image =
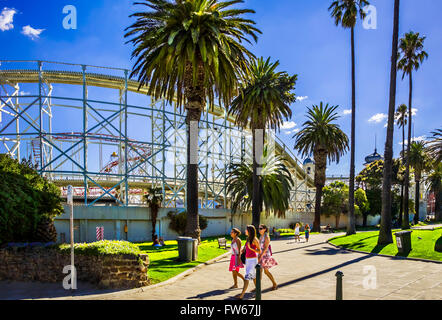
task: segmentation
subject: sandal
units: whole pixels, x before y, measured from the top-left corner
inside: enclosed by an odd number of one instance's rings
[[[278,285],[274,286],[273,286],[272,290],[275,291],[278,289]]]

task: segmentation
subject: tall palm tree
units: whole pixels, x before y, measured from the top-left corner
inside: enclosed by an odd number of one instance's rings
[[[163,192],[162,188],[149,188],[147,194],[144,195],[144,201],[150,209],[151,213],[152,233],[152,240],[154,240],[155,233],[157,220],[158,216],[159,210],[163,201]]]
[[[433,169],[427,178],[428,185],[429,187],[429,191],[434,193],[435,197],[435,211],[436,221],[442,221],[442,162],[433,162]]]
[[[352,77],[352,109],[351,132],[351,148],[350,171],[349,194],[349,222],[347,228],[347,235],[356,234],[354,204],[355,178],[355,127],[356,105],[356,87],[355,64],[355,44],[354,29],[359,16],[363,20],[366,16],[363,8],[370,3],[366,0],[334,0],[329,8],[332,17],[334,18],[336,26],[341,25],[344,29],[351,28],[351,55]]]
[[[336,110],[339,106],[333,106],[325,105],[321,102],[319,106],[315,105],[308,109],[307,114],[308,120],[303,124],[303,128],[293,137],[296,138],[295,149],[304,157],[308,157],[313,154],[315,165],[315,174],[314,181],[316,189],[315,212],[315,217],[313,227],[313,231],[320,231],[321,200],[322,196],[322,191],[325,184],[327,160],[339,162],[340,158],[348,149],[348,137],[335,122],[339,117]]]
[[[402,151],[401,155],[403,163],[405,163],[404,159],[405,151],[405,127],[407,124],[407,107],[405,104],[401,104],[397,109],[395,116],[396,120],[396,124],[397,124],[399,128],[402,128]],[[401,183],[401,198],[399,217],[398,222],[399,220],[399,225],[402,225],[403,209],[404,186],[404,185],[405,184]]]
[[[392,191],[391,193],[393,170],[393,151],[394,129],[394,115],[396,103],[397,75],[398,46],[399,38],[399,24],[400,0],[394,0],[394,16],[393,25],[392,48],[391,63],[390,80],[389,101],[388,116],[387,131],[384,155],[383,182],[382,183],[382,204],[380,230],[378,240],[378,244],[381,245],[392,243],[393,241],[391,229],[392,229]]]
[[[400,59],[398,63],[398,68],[404,72],[402,78],[403,80],[407,74],[409,77],[409,93],[408,116],[408,139],[406,157],[406,170],[404,180],[404,197],[403,201],[404,211],[404,217],[402,227],[404,229],[409,229],[409,207],[408,203],[409,195],[410,165],[410,161],[409,159],[412,135],[412,101],[413,87],[412,74],[413,70],[418,70],[424,59],[428,58],[428,54],[423,50],[425,37],[420,37],[420,34],[411,31],[406,33],[404,37],[400,39],[399,49],[400,51]]]
[[[248,61],[254,55],[243,46],[244,42],[250,43],[249,36],[257,42],[257,34],[261,32],[254,26],[255,22],[243,16],[254,12],[253,10],[231,8],[235,5],[245,1],[239,0],[222,2],[218,0],[145,0],[145,2],[135,4],[144,6],[148,10],[130,15],[137,18],[136,22],[126,29],[126,36],[134,46],[131,58],[137,58],[131,77],[137,76],[141,86],[147,84],[149,94],[155,99],[165,98],[170,103],[176,102],[177,107],[186,109],[187,137],[187,188],[186,192],[188,217],[186,231],[186,235],[199,239],[200,235],[198,209],[198,160],[192,155],[196,154],[199,122],[206,103],[213,106],[217,97],[220,104],[229,105],[237,91],[239,76],[247,67]]]
[[[425,142],[420,141],[418,142],[412,142],[410,147],[410,151],[409,158],[410,166],[414,169],[415,181],[415,209],[414,224],[417,224],[419,221],[419,213],[420,191],[420,182],[422,177],[422,173],[427,170],[429,161],[428,155],[425,146]]]
[[[427,145],[428,151],[431,155],[432,158],[437,162],[442,162],[442,129],[437,129],[436,131],[432,132],[433,136],[430,141],[427,142]]]
[[[269,57],[266,61],[262,57],[251,61],[247,77],[244,78],[243,83],[238,95],[233,101],[228,111],[229,115],[234,115],[236,124],[242,128],[249,128],[252,130],[253,156],[253,185],[252,208],[252,224],[256,227],[260,225],[261,203],[261,197],[263,190],[259,190],[258,161],[262,156],[266,128],[279,129],[283,122],[291,117],[292,113],[289,105],[297,100],[293,92],[297,79],[297,75],[290,76],[285,72],[277,72],[276,69],[279,65],[278,61],[272,63]],[[262,131],[262,140],[256,141],[260,138],[259,131]]]
[[[290,193],[294,185],[293,179],[284,162],[285,160],[282,156],[269,152],[266,146],[263,153],[263,165],[261,174],[259,177],[260,190],[262,190],[262,196],[260,205],[264,210],[268,214],[272,213],[281,218],[285,217],[285,212],[289,209]],[[232,213],[236,213],[241,210],[248,211],[252,206],[253,188],[254,190],[253,179],[253,165],[245,163],[233,165],[227,179],[227,193],[231,195],[232,199]]]

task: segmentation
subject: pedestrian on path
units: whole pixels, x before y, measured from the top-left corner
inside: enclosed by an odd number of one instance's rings
[[[258,263],[258,256],[261,252],[259,241],[256,236],[256,228],[252,225],[248,225],[245,232],[247,239],[246,243],[241,252],[241,253],[245,253],[245,257],[246,271],[244,285],[242,293],[234,297],[242,301],[247,290],[250,280],[253,280],[256,289],[256,270],[255,268]]]
[[[238,277],[245,281],[244,276],[239,272],[241,268],[245,268],[241,260],[240,254],[242,246],[241,239],[238,237],[242,234],[237,228],[233,228],[230,234],[232,238],[231,249],[231,254],[232,252],[230,263],[229,270],[232,274],[234,282],[234,285],[230,289],[238,288],[238,284],[237,281]]]
[[[300,227],[299,223],[296,223],[295,230],[295,235],[294,233],[295,241],[296,243],[296,241],[300,242]]]
[[[259,228],[260,238],[259,240],[260,244],[261,252],[258,258],[259,263],[261,266],[261,273],[264,269],[264,272],[268,278],[272,281],[273,287],[272,289],[275,290],[279,287],[278,286],[273,276],[270,272],[269,269],[279,264],[277,262],[272,255],[269,233],[268,235],[268,227],[262,224]]]
[[[309,224],[306,224],[305,228],[304,232],[305,230],[305,237],[307,243],[309,240],[310,233],[310,229]]]

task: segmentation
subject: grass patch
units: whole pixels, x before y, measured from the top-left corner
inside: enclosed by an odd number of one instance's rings
[[[393,256],[397,256],[417,258],[438,261],[442,261],[442,253],[435,251],[435,242],[442,237],[442,227],[433,231],[429,230],[413,230],[411,235],[412,241],[412,251],[408,254],[399,254],[397,248],[394,233],[402,230],[393,230],[393,239],[394,243],[380,246],[377,244],[379,232],[378,231],[359,233],[349,236],[342,236],[331,239],[329,242],[333,244],[347,249],[351,249],[371,253],[376,253]]]
[[[132,255],[137,256],[142,253],[142,252],[138,246],[132,243],[125,241],[109,241],[105,240],[107,241],[102,241],[90,243],[78,243],[74,244],[75,254],[88,255],[92,256],[107,255]],[[56,247],[63,253],[70,253],[70,244],[62,244]]]
[[[176,240],[169,241],[165,241],[165,246],[156,248],[152,246],[152,242],[146,243],[139,243],[135,244],[142,253],[147,253],[149,256],[150,263],[148,271],[149,277],[153,285],[167,280],[181,273],[202,263],[206,262],[229,251],[218,247],[217,237],[212,237],[210,238],[202,239],[198,252],[198,261],[188,262],[189,263],[178,261],[178,245]]]

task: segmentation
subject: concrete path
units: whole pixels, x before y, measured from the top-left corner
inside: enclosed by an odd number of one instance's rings
[[[278,291],[271,291],[271,281],[264,276],[262,300],[300,300],[335,299],[336,281],[335,273],[341,270],[344,274],[343,286],[344,290],[344,299],[354,300],[389,299],[415,299],[442,300],[442,264],[380,257],[340,250],[326,243],[327,239],[336,235],[322,235],[313,235],[309,243],[296,243],[291,239],[273,241],[272,245],[275,257],[280,264],[271,270],[279,285]],[[140,289],[113,293],[91,292],[90,288],[84,289],[72,297],[65,293],[61,297],[49,292],[43,293],[51,288],[39,285],[37,298],[61,299],[132,300],[185,300],[214,299],[218,300],[229,299],[239,293],[241,289],[229,290],[233,283],[228,267],[229,259],[225,258],[215,263],[204,267],[172,284],[160,287]],[[0,298],[5,297],[5,290],[9,291],[9,298],[20,298],[13,286],[0,282]],[[22,298],[33,298],[32,292],[37,292],[30,284],[22,284],[30,288]],[[251,294],[247,294],[246,298],[252,298]],[[254,288],[252,283],[250,290]]]

